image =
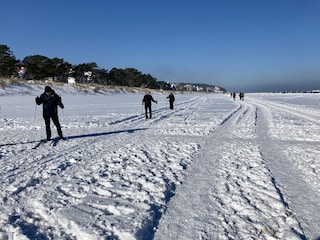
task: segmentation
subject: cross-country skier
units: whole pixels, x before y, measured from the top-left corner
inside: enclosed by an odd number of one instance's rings
[[[240,93],[239,94],[239,99],[243,101],[244,99],[244,93],[242,92]]]
[[[174,110],[173,109],[173,104],[175,100],[175,98],[173,94],[174,93],[170,93],[168,97],[167,98],[169,99],[170,109]]]
[[[45,122],[47,139],[48,142],[51,138],[51,134],[50,121],[51,118],[55,125],[60,139],[65,140],[62,133],[61,127],[58,116],[58,112],[57,108],[58,106],[63,109],[65,107],[64,106],[61,100],[61,97],[57,95],[53,89],[49,86],[46,86],[45,89],[44,93],[41,94],[40,97],[36,97],[35,101],[37,105],[43,104],[43,117]]]
[[[233,100],[236,100],[236,93],[234,91],[232,95],[233,96]]]
[[[155,102],[157,105],[157,101],[153,99],[152,94],[151,96],[150,91],[148,91],[146,95],[144,97],[142,101],[142,104],[146,105],[145,106],[145,115],[147,120],[148,118],[148,109],[149,111],[149,117],[151,120],[152,116],[152,112],[151,108],[152,102]]]

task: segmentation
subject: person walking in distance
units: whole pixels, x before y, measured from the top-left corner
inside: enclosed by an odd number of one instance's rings
[[[170,109],[174,110],[173,109],[173,104],[175,100],[175,98],[173,94],[174,93],[170,93],[168,97],[167,97],[169,100]]]
[[[145,116],[147,120],[148,118],[148,110],[149,112],[149,117],[151,120],[152,116],[152,111],[151,106],[153,101],[154,102],[157,104],[157,101],[153,99],[152,95],[151,95],[149,90],[144,96],[142,101],[142,104],[146,105],[145,106]]]
[[[58,134],[60,138],[61,139],[65,140],[62,133],[61,127],[58,116],[58,111],[57,107],[64,108],[64,106],[61,100],[61,97],[57,95],[53,89],[49,86],[46,86],[45,89],[44,93],[41,94],[40,97],[36,97],[35,101],[37,105],[43,105],[43,116],[45,123],[47,140],[48,142],[51,138],[50,118],[53,122],[57,129]]]
[[[233,96],[233,100],[236,100],[236,93],[234,91],[232,95]]]
[[[238,94],[240,95],[239,96],[240,100],[242,100],[243,102],[244,98],[244,93],[242,92]]]

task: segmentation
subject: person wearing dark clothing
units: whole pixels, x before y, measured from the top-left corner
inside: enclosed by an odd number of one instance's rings
[[[173,109],[173,104],[175,100],[175,98],[173,94],[174,93],[170,93],[168,97],[167,98],[169,99],[170,109],[174,110]]]
[[[243,102],[244,98],[244,93],[242,92],[238,94],[240,95],[239,96],[240,100],[242,100]]]
[[[49,86],[46,86],[45,89],[44,93],[41,94],[40,97],[36,97],[35,101],[37,105],[43,105],[43,117],[45,122],[47,139],[48,141],[52,138],[51,137],[50,118],[53,122],[57,129],[58,134],[60,138],[61,139],[65,139],[63,136],[58,116],[58,111],[57,107],[64,108],[64,106],[61,100],[61,97],[57,95],[53,89]]]
[[[145,106],[145,115],[147,120],[148,118],[148,110],[149,112],[149,117],[151,120],[152,116],[152,112],[151,108],[152,102],[155,102],[157,105],[157,101],[153,99],[153,98],[150,93],[151,92],[147,92],[147,93],[144,97],[142,101],[142,104],[146,105]]]
[[[233,100],[236,100],[236,93],[234,91],[232,95],[233,96]]]

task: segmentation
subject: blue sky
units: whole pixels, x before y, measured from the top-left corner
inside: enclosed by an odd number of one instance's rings
[[[96,62],[99,67],[107,69],[132,67],[146,74],[150,74],[160,81],[198,83],[205,83],[222,86],[231,91],[257,92],[262,91],[282,91],[320,89],[320,1],[314,0],[189,0],[95,0],[88,1],[80,0],[57,0],[53,1],[33,0],[28,1],[18,0],[2,0],[0,20],[0,44],[6,44],[16,57],[21,60],[26,56],[39,54],[50,58],[59,57],[72,64]]]

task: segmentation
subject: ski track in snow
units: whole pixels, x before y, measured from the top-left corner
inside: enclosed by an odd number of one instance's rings
[[[249,101],[240,102],[241,107],[234,113],[212,135],[208,141],[207,152],[199,157],[201,164],[192,169],[187,180],[181,188],[180,193],[169,205],[166,215],[162,220],[155,239],[301,239],[314,239],[319,236],[320,225],[318,221],[310,221],[310,216],[320,208],[318,201],[320,195],[315,193],[318,189],[319,177],[315,170],[315,157],[318,152],[319,127],[318,112],[291,106],[272,103],[250,98]],[[308,157],[302,149],[305,145],[310,146]],[[310,168],[307,162],[312,162],[312,170],[315,174],[309,174]],[[294,169],[299,167],[302,173]],[[184,209],[193,209],[190,213]],[[290,126],[286,119],[291,119]],[[290,143],[283,142],[283,138]]]
[[[22,97],[30,100],[21,103],[22,95],[1,95],[0,191],[0,235],[1,239],[171,239],[313,239],[320,237],[320,223],[317,212],[320,208],[319,149],[319,106],[309,104],[310,98],[319,102],[319,95],[248,94],[243,101],[233,101],[228,95],[206,94],[177,94],[175,110],[168,110],[166,94],[153,93],[160,100],[158,105],[153,105],[153,119],[145,121],[140,104],[143,95],[138,93],[121,93],[106,95],[85,95],[57,88],[61,91],[66,109],[60,112],[60,118],[67,141],[57,140],[39,144],[44,135],[44,126],[39,108],[34,110],[34,98],[28,94]],[[42,93],[38,87],[32,91],[38,94]],[[51,131],[56,134],[54,126]]]

